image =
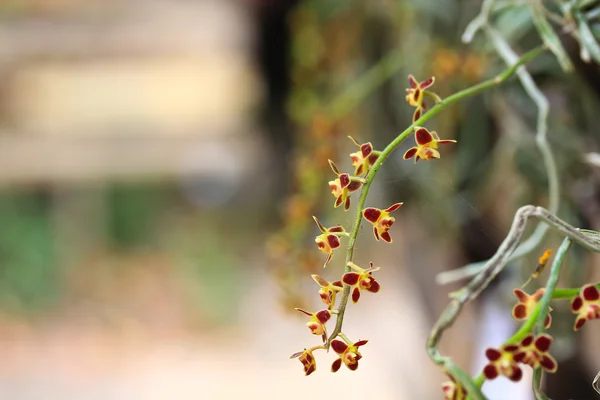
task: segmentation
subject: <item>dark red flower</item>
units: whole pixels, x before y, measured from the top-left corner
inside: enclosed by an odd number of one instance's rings
[[[390,216],[391,212],[396,210],[404,203],[396,203],[384,210],[371,207],[363,209],[363,215],[365,219],[373,224],[373,229],[376,240],[380,240],[380,238],[389,243],[392,243],[392,238],[388,232],[395,221],[395,218]]]
[[[355,145],[359,147],[359,151],[350,154],[352,164],[355,169],[354,175],[359,176],[368,173],[369,169],[375,162],[381,153],[382,152],[373,150],[373,146],[370,142],[359,144],[352,136],[347,136],[352,140]]]
[[[343,204],[345,212],[350,208],[350,193],[357,190],[361,187],[364,180],[360,178],[351,176],[346,173],[340,173],[333,161],[329,160],[330,167],[338,177],[334,181],[329,181],[329,185],[332,193],[335,198],[334,207],[337,208]]]
[[[571,306],[572,312],[578,314],[574,326],[575,331],[579,330],[584,325],[586,321],[600,318],[600,292],[596,286],[592,284],[588,284],[582,287],[578,295],[571,300]]]
[[[342,282],[352,287],[353,287],[351,297],[354,304],[360,299],[360,290],[366,290],[372,293],[376,293],[381,289],[379,284],[372,275],[372,273],[380,269],[379,267],[374,267],[372,263],[370,263],[370,268],[365,270],[350,261],[348,265],[355,271],[346,273],[342,276]]]
[[[428,160],[441,158],[438,149],[438,144],[456,143],[456,140],[441,140],[435,131],[429,132],[426,128],[420,127],[415,127],[415,140],[418,146],[410,148],[406,151],[403,157],[406,160],[414,157],[414,163],[418,162],[421,159]]]
[[[365,345],[368,341],[366,340],[359,341],[351,345],[344,343],[346,342],[336,339],[331,342],[331,347],[340,357],[334,361],[331,368],[332,372],[337,372],[341,366],[342,362],[351,370],[354,371],[358,368],[358,362],[362,357],[361,353],[358,351],[358,347]]]

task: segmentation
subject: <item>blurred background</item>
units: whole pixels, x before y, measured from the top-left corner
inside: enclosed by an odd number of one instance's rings
[[[357,264],[376,263],[383,290],[349,307],[343,331],[354,340],[368,339],[358,371],[328,372],[335,355],[317,352],[317,372],[305,378],[299,361],[287,358],[294,352],[319,344],[293,307],[321,308],[311,273],[338,280],[344,260],[338,253],[326,271],[321,268],[325,256],[314,246],[314,214],[327,226],[351,224],[354,213],[335,209],[326,181],[333,179],[327,159],[349,172],[349,153],[357,150],[348,135],[381,149],[410,124],[413,110],[405,101],[408,73],[420,80],[436,75],[435,92],[443,97],[496,74],[505,67],[482,37],[467,47],[459,41],[466,24],[479,12],[480,0],[237,0],[1,0],[0,5],[0,388],[1,399],[303,399],[309,396],[393,399],[440,399],[443,376],[425,355],[425,337],[457,285],[437,286],[437,273],[491,257],[506,233],[517,208],[524,204],[547,205],[547,178],[534,140],[536,109],[516,80],[451,107],[427,124],[444,138],[459,140],[457,145],[444,148],[441,160],[416,165],[401,158],[411,139],[384,164],[367,202],[380,209],[403,200],[392,233],[394,244],[375,243],[367,226],[362,229],[357,248]],[[564,44],[576,65],[575,73],[565,75],[551,54],[539,58],[528,68],[552,104],[549,138],[559,164],[562,192],[560,216],[576,226],[600,230],[600,173],[585,155],[599,150],[598,120],[600,68],[579,61],[579,44],[565,36]],[[520,286],[545,248],[555,248],[562,238],[550,233],[538,252],[513,264],[476,304],[470,304],[442,343],[442,351],[472,373],[481,371],[485,346],[497,347],[517,326],[510,316],[512,288]],[[553,306],[553,354],[560,362],[559,372],[546,380],[546,389],[554,400],[595,398],[590,382],[600,367],[600,323],[590,323],[575,337],[568,303]],[[520,54],[540,43],[525,6],[502,11],[493,23]],[[569,256],[560,286],[572,287],[600,279],[600,259],[575,247]],[[521,385],[499,379],[484,387],[490,399],[530,400],[528,371]]]

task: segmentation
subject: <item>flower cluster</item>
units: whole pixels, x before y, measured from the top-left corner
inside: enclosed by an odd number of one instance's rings
[[[521,369],[519,363],[525,364],[535,368],[541,367],[548,372],[555,372],[557,369],[557,362],[548,352],[552,342],[552,338],[546,334],[541,334],[536,337],[532,334],[529,334],[517,344],[508,344],[503,346],[498,349],[488,348],[485,354],[490,362],[483,368],[483,373],[486,378],[490,380],[502,375],[513,381],[519,381],[523,374]]]
[[[341,330],[341,317],[336,321],[338,325],[330,338],[328,336],[326,325],[334,315],[343,315],[349,298],[354,303],[358,302],[363,292],[378,293],[382,287],[373,274],[380,269],[371,262],[368,268],[362,268],[349,258],[346,262],[345,270],[341,277],[331,282],[320,276],[313,273],[312,277],[319,287],[318,296],[327,307],[314,312],[310,312],[300,308],[295,309],[309,317],[306,324],[311,333],[321,337],[323,344],[304,351],[293,354],[291,358],[297,358],[302,363],[306,376],[316,371],[316,362],[313,352],[318,349],[332,349],[340,356],[332,364],[331,370],[335,372],[344,364],[351,370],[355,371],[362,356],[358,349],[366,344],[368,340],[350,341]],[[334,208],[342,207],[346,212],[350,209],[352,193],[357,191],[367,184],[374,174],[373,169],[378,167],[389,152],[375,150],[371,142],[361,143],[349,136],[358,150],[349,154],[354,173],[342,172],[333,161],[329,159],[329,165],[335,176],[328,184],[334,199]],[[355,221],[355,228],[351,234],[340,225],[327,227],[320,222],[318,218],[312,216],[320,232],[315,239],[318,249],[327,255],[324,264],[324,268],[330,263],[336,250],[342,246],[342,237],[349,237],[352,244],[356,238],[360,221]],[[376,241],[392,242],[390,231],[396,219],[391,214],[403,205],[402,201],[385,208],[366,207],[360,210],[360,215],[372,225]],[[414,127],[417,146],[406,151],[405,159],[415,158],[415,162],[421,159],[430,160],[441,157],[438,148],[438,144],[455,143],[455,140],[441,140],[437,134],[422,127]],[[411,86],[408,90],[407,101],[416,108],[414,116],[415,122],[427,108],[424,100],[427,95],[436,101],[440,101],[438,96],[426,90],[435,82],[433,77],[423,82],[417,82],[411,75],[408,80]],[[456,388],[452,398],[461,400],[466,392],[460,388]],[[338,309],[335,308],[336,300],[340,292],[343,297]]]

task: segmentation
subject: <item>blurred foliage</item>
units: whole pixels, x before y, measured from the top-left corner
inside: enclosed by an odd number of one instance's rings
[[[60,281],[61,271],[56,262],[53,242],[52,227],[50,221],[49,202],[47,197],[34,192],[13,191],[0,194],[0,263],[0,300],[7,309],[14,312],[23,312],[29,310],[36,310],[47,306],[49,300],[56,299],[60,289]]]

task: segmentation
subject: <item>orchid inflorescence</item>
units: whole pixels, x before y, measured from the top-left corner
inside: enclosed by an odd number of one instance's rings
[[[363,268],[353,262],[350,256],[345,265],[345,271],[341,277],[331,282],[320,276],[313,273],[312,277],[319,286],[319,295],[326,308],[313,312],[295,308],[309,317],[307,325],[312,334],[320,336],[323,344],[293,354],[291,358],[298,358],[303,365],[305,374],[309,375],[316,370],[316,362],[313,352],[322,349],[328,351],[331,347],[339,356],[332,364],[331,371],[337,372],[343,364],[352,371],[358,369],[358,362],[362,357],[358,348],[366,344],[367,340],[350,341],[339,329],[328,338],[326,324],[336,315],[343,315],[348,298],[354,303],[358,302],[363,292],[378,293],[381,288],[373,273],[380,269],[371,262],[368,268]],[[375,175],[370,173],[382,155],[382,151],[375,150],[370,142],[360,143],[349,135],[350,139],[359,150],[350,154],[351,164],[354,169],[353,173],[341,172],[333,161],[329,159],[329,165],[336,177],[328,183],[334,199],[334,208],[342,207],[346,212],[350,209],[352,193],[361,189]],[[429,160],[440,158],[437,144],[455,143],[455,140],[441,140],[436,132],[420,126],[414,126],[414,134],[417,145],[406,152],[404,159]],[[391,214],[402,206],[402,201],[385,208],[366,207],[361,210],[360,216],[373,225],[374,238],[391,244],[392,238],[389,232],[396,219]],[[327,267],[334,255],[335,251],[342,246],[342,238],[352,236],[340,224],[326,228],[317,217],[312,216],[320,232],[315,239],[318,249],[327,255],[323,267]],[[440,97],[428,90],[436,80],[432,77],[420,83],[411,75],[409,79],[407,102],[416,108],[413,118],[414,123],[428,108],[424,100],[427,96],[440,103]],[[342,297],[337,310],[335,304],[340,292]]]
[[[319,287],[318,294],[326,307],[313,312],[299,308],[295,309],[309,317],[306,324],[311,333],[321,337],[321,344],[294,354],[290,358],[298,358],[302,364],[306,375],[312,374],[317,367],[314,351],[333,349],[338,356],[330,367],[332,372],[338,371],[343,364],[351,371],[357,370],[362,355],[359,348],[367,344],[367,340],[351,341],[341,330],[343,316],[349,299],[353,303],[358,302],[363,292],[378,293],[381,287],[374,274],[380,269],[370,262],[368,268],[363,268],[352,261],[353,252],[349,251],[343,274],[332,282],[314,273],[312,277]],[[515,320],[524,322],[522,329],[497,348],[488,348],[485,353],[488,361],[479,377],[475,379],[476,385],[470,387],[476,391],[483,381],[495,379],[502,375],[512,381],[520,381],[523,376],[522,365],[552,373],[558,369],[558,363],[549,353],[553,338],[542,330],[549,329],[552,322],[550,306],[543,313],[543,324],[534,329],[534,322],[541,311],[540,303],[545,296],[547,289],[541,288],[529,295],[523,288],[533,279],[539,278],[553,252],[547,249],[539,260],[537,268],[523,286],[513,291],[517,301],[512,310],[512,315]],[[392,150],[376,151],[371,143],[360,143],[352,137],[348,137],[359,149],[350,155],[353,173],[341,172],[333,161],[329,159],[329,165],[336,177],[328,183],[334,199],[334,208],[342,206],[346,212],[350,209],[352,193],[360,190],[371,183],[376,170]],[[323,267],[327,267],[333,258],[335,251],[341,247],[343,238],[349,238],[351,244],[355,240],[362,217],[372,225],[375,239],[392,243],[390,229],[396,221],[392,214],[402,206],[402,202],[395,203],[386,208],[364,207],[364,198],[359,203],[361,209],[351,233],[341,225],[326,226],[313,216],[320,233],[315,239],[318,249],[327,255]],[[455,140],[441,140],[437,133],[417,124],[427,110],[426,97],[432,98],[438,104],[441,100],[438,95],[428,90],[436,80],[432,77],[420,83],[410,75],[407,102],[415,108],[412,128],[416,145],[406,151],[403,159],[426,160],[440,159],[439,144],[457,143]],[[571,298],[571,310],[577,315],[573,326],[577,332],[587,321],[600,318],[600,292],[599,285],[588,284],[579,289],[563,289],[563,295],[557,298]],[[464,379],[457,379],[450,370],[446,372],[450,380],[441,384],[446,400],[466,400],[470,389],[463,385]],[[328,335],[326,324],[336,316],[336,327],[332,334]],[[566,290],[570,296],[564,296]]]

